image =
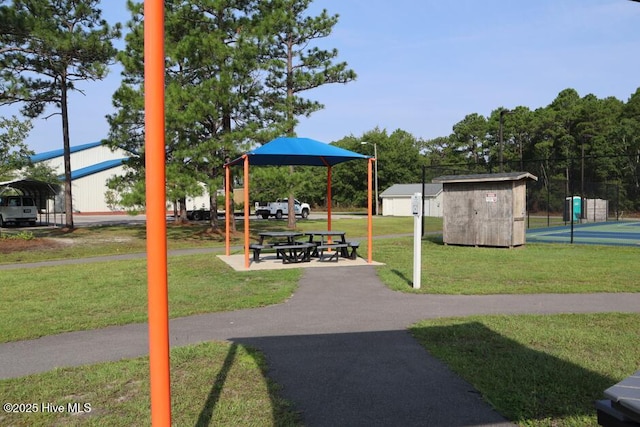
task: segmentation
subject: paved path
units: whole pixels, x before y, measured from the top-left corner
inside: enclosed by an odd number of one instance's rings
[[[186,317],[172,320],[170,326],[170,342],[173,347],[210,340],[224,340],[257,346],[265,353],[270,369],[270,377],[283,386],[283,396],[296,404],[296,408],[303,411],[305,425],[311,426],[458,426],[511,425],[481,400],[476,391],[421,348],[407,333],[406,327],[420,319],[447,316],[500,313],[617,312],[640,312],[640,294],[528,295],[468,296],[416,295],[390,291],[378,279],[373,266],[325,269],[306,269],[297,292],[285,303],[268,307]],[[0,345],[0,378],[8,378],[46,371],[59,366],[72,366],[144,355],[148,353],[146,324],[134,324],[91,331],[67,333]]]

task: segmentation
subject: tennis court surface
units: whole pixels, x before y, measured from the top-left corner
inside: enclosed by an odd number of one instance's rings
[[[640,247],[640,222],[622,221],[582,224],[574,224],[573,229],[573,243],[582,244],[615,245],[630,246],[636,246]],[[571,225],[547,228],[536,228],[527,230],[526,237],[526,242],[563,243],[571,243]]]

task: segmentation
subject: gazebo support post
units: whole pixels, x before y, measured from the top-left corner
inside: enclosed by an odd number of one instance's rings
[[[370,158],[368,160],[368,172],[367,176],[368,188],[367,194],[368,202],[368,243],[367,247],[368,253],[368,257],[367,262],[372,264],[372,185],[372,165],[374,160],[376,159]]]
[[[332,210],[332,170],[331,166],[328,166],[327,169],[327,223],[327,227],[328,231],[332,230],[331,220]]]
[[[249,229],[249,217],[248,213],[249,205],[249,158],[246,154],[243,155],[244,173],[244,181],[243,185],[244,189],[244,243],[245,268],[249,269],[250,264],[249,251],[250,240]]]
[[[230,168],[229,164],[224,166],[225,170],[225,252],[226,256],[230,256],[230,217],[228,214],[230,210],[230,184],[229,186],[230,178]]]

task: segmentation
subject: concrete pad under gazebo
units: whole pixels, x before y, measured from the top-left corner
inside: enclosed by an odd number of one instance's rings
[[[324,268],[349,267],[369,265],[385,265],[375,261],[369,262],[363,258],[357,257],[356,259],[340,258],[338,262],[328,261],[324,261],[314,258],[309,262],[291,263],[284,264],[282,260],[277,258],[275,254],[267,256],[259,262],[250,261],[249,267],[245,266],[244,254],[235,254],[231,255],[218,255],[218,258],[224,262],[236,271],[255,271],[274,270],[298,268]]]
[[[280,137],[224,165],[225,169],[225,190],[226,202],[225,211],[230,212],[229,196],[230,166],[242,164],[244,171],[244,248],[245,268],[249,269],[250,264],[249,247],[250,242],[249,233],[249,211],[250,207],[249,192],[249,165],[264,166],[270,165],[275,166],[293,165],[298,166],[312,166],[327,167],[328,230],[331,230],[331,171],[333,166],[340,163],[353,160],[368,160],[368,246],[367,263],[372,264],[372,166],[375,158],[324,143],[313,139],[293,137]],[[226,256],[230,256],[230,216],[226,214]]]

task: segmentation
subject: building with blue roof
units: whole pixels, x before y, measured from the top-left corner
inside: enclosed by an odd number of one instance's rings
[[[125,174],[123,163],[129,158],[130,153],[121,149],[114,150],[98,141],[70,147],[72,173],[71,171],[72,185],[73,205],[75,213],[100,214],[122,212],[123,207],[110,205],[107,201],[107,182],[111,177]],[[62,182],[64,178],[64,149],[58,149],[36,154],[30,157],[33,163],[44,163],[53,169]],[[63,200],[64,194],[63,190],[56,198],[54,211],[61,212],[64,205]]]
[[[71,173],[74,214],[93,214],[124,213],[124,207],[113,204],[108,196],[110,190],[107,186],[108,180],[115,176],[123,176],[125,172],[124,163],[133,154],[121,148],[113,150],[99,141],[88,143],[70,147],[71,157]],[[36,154],[30,157],[33,163],[43,163],[52,168],[62,183],[64,179],[64,149],[58,149]],[[205,190],[204,196],[186,199],[188,209],[209,208],[208,195]],[[51,207],[50,212],[61,212],[64,207],[64,190],[55,198],[55,207]]]

